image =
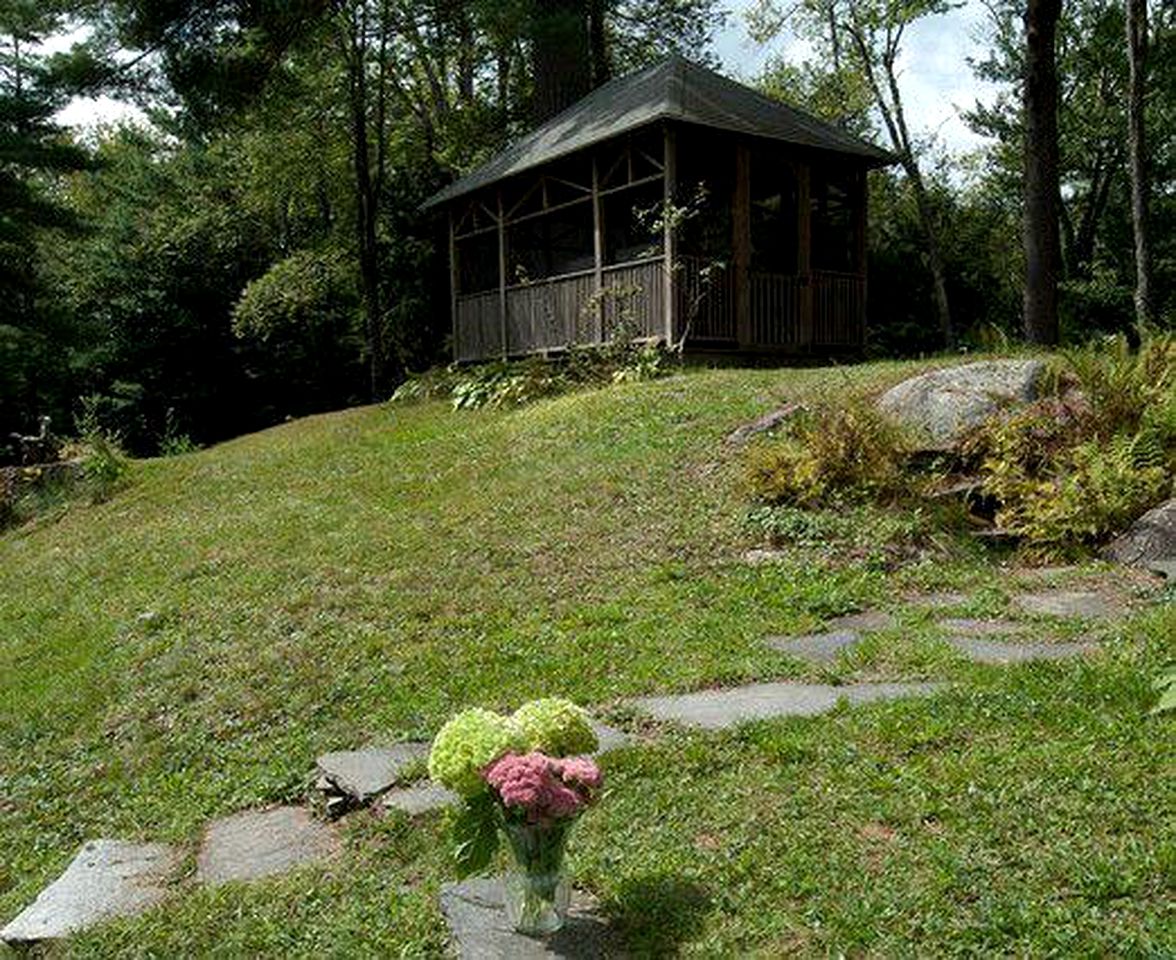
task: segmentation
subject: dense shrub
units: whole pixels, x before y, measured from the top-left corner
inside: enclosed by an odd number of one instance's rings
[[[577,347],[554,359],[533,358],[462,367],[454,365],[409,378],[392,396],[393,402],[416,402],[431,399],[449,398],[455,409],[478,409],[484,407],[520,406],[580,387],[644,381],[665,375],[671,368],[669,356],[660,345],[625,342],[609,342],[599,347]]]
[[[820,406],[793,421],[784,439],[752,449],[747,462],[747,479],[753,499],[769,505],[817,506],[832,499],[888,499],[898,494],[904,486],[904,472],[910,452],[905,435],[864,400],[852,400]]]
[[[985,494],[997,501],[996,525],[1019,538],[1031,553],[1056,554],[1095,544],[1116,533],[1172,491],[1172,469],[1176,462],[1176,341],[1170,336],[1147,337],[1136,351],[1122,337],[1109,338],[1064,354],[1055,372],[1058,395],[992,419],[965,444],[964,454],[978,469]]]

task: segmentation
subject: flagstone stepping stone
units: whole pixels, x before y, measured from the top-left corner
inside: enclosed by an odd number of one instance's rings
[[[785,654],[806,661],[818,663],[828,663],[834,661],[841,652],[851,648],[859,642],[860,636],[854,631],[838,631],[837,632],[791,637],[768,637],[764,642],[771,648]]]
[[[175,848],[161,844],[143,844],[110,839],[99,839],[85,843],[64,872],[38,895],[35,901],[0,931],[0,940],[14,946],[61,938],[105,920],[137,914],[162,900],[166,892],[165,883],[181,857]]]
[[[366,804],[395,785],[405,767],[428,755],[429,743],[410,742],[383,748],[367,748],[351,751],[332,752],[318,757],[317,768],[320,775],[355,804],[362,805]]]
[[[944,687],[942,683],[869,683],[840,686],[777,682],[755,684],[729,689],[701,691],[687,694],[638,698],[630,703],[659,720],[675,721],[705,729],[723,729],[751,720],[791,716],[815,716],[833,709],[842,698],[853,704],[935,693]]]
[[[944,618],[937,621],[937,626],[946,631],[967,637],[1000,636],[1011,636],[1023,633],[1028,629],[1028,625],[1015,621],[1000,618],[990,619],[960,618]]]
[[[457,794],[438,784],[427,782],[405,787],[396,788],[383,795],[381,802],[382,807],[386,810],[399,810],[411,816],[416,816],[455,805],[461,801]]]
[[[1019,608],[1032,615],[1093,619],[1109,619],[1119,616],[1122,612],[1121,604],[1099,593],[1091,591],[1069,591],[1057,590],[1026,594],[1016,597],[1014,601]]]
[[[618,931],[607,923],[595,899],[581,891],[573,891],[571,908],[564,928],[549,937],[541,939],[522,935],[514,931],[506,915],[502,883],[499,878],[476,878],[461,883],[443,885],[440,895],[441,909],[448,923],[454,948],[460,960],[536,960],[540,958],[621,958],[627,955]]]
[[[216,885],[232,881],[248,881],[285,873],[304,865],[328,860],[339,852],[340,844],[335,831],[328,825],[316,820],[303,807],[278,807],[260,811],[247,811],[214,821],[208,825],[197,859],[196,879],[201,883]]]
[[[884,611],[868,610],[835,617],[827,622],[827,626],[830,631],[878,631],[892,628],[896,622],[894,616]]]
[[[1088,643],[1064,643],[1052,644],[1030,643],[1006,643],[969,637],[953,637],[947,642],[974,661],[991,664],[1004,664],[1068,659],[1084,655],[1097,649],[1096,645]]]
[[[630,742],[629,735],[620,730],[598,721],[592,719],[591,723],[598,740],[598,748],[594,755],[599,755],[628,746]]]
[[[925,609],[948,609],[965,605],[970,599],[966,594],[955,592],[941,592],[914,597],[912,604]]]

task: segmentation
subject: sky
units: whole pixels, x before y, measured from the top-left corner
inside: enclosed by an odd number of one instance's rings
[[[981,0],[966,0],[963,6],[948,13],[920,21],[908,31],[900,64],[900,83],[912,132],[919,140],[933,135],[947,152],[958,155],[976,149],[983,141],[969,130],[959,116],[960,110],[971,107],[977,99],[990,100],[995,88],[974,79],[966,58],[983,54],[983,44],[977,39],[983,28],[984,9]],[[748,35],[744,15],[755,0],[725,0],[730,14],[726,28],[716,39],[715,49],[727,73],[741,80],[752,80],[772,55],[782,52],[795,61],[804,59],[810,51],[801,40],[778,40],[767,46],[756,43]],[[85,129],[138,113],[134,108],[107,98],[75,101],[58,114],[61,123]],[[67,46],[72,38],[57,38],[55,45]]]
[[[914,23],[906,33],[899,65],[899,81],[912,134],[921,139],[933,134],[950,153],[958,154],[974,150],[983,143],[960,119],[960,110],[971,108],[977,99],[989,103],[997,88],[974,78],[966,58],[983,56],[984,5],[978,0],[966,0],[958,9]],[[780,40],[764,47],[749,38],[744,15],[747,9],[755,5],[754,0],[726,0],[730,14],[725,31],[716,39],[716,51],[728,73],[739,79],[752,80],[772,55],[783,52],[790,61],[807,59],[811,51],[802,40]]]

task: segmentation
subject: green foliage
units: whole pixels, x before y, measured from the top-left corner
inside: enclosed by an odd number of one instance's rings
[[[77,422],[80,438],[78,457],[86,491],[91,501],[95,503],[106,501],[118,487],[129,469],[129,463],[121,448],[119,436],[103,425],[98,413],[100,402],[96,396],[83,399],[83,411]]]
[[[453,385],[451,395],[452,407],[457,410],[478,409],[485,406],[520,406],[560,392],[566,383],[555,368],[542,361],[526,361],[518,363],[496,363],[473,368]]]
[[[910,450],[902,431],[861,398],[848,398],[838,402],[829,401],[794,420],[786,437],[778,442],[757,446],[749,453],[745,468],[751,496],[763,504],[813,506],[839,499],[885,499],[899,494],[904,488],[904,470]]]
[[[1053,554],[1095,544],[1124,529],[1128,524],[1172,491],[1171,478],[1165,467],[1148,465],[1146,456],[1142,457],[1138,437],[1117,434],[1108,441],[1087,440],[1028,470],[1016,459],[1001,460],[998,455],[984,461],[984,491],[998,499],[1001,505],[996,517],[998,527],[1020,537],[1031,552]]]
[[[649,381],[667,375],[672,369],[667,352],[659,344],[644,344],[617,337],[599,346],[572,348],[556,359],[531,358],[472,366],[437,368],[407,379],[392,396],[392,402],[405,403],[448,397],[455,410],[474,410],[486,407],[519,407],[580,388]]]
[[[998,501],[997,525],[1022,539],[1028,551],[1044,554],[1064,553],[1096,544],[1121,530],[1172,491],[1172,470],[1176,460],[1176,342],[1171,335],[1146,336],[1136,351],[1121,337],[1108,338],[1065,353],[1055,372],[1062,396],[1048,397],[1016,412],[994,418],[968,442],[966,453],[978,462],[984,491]]]
[[[1086,401],[1085,428],[1095,437],[1105,439],[1119,433],[1135,433],[1143,429],[1156,432],[1162,444],[1176,444],[1176,432],[1168,433],[1172,423],[1172,411],[1176,401],[1176,334],[1154,334],[1145,336],[1137,348],[1133,348],[1124,335],[1094,339],[1082,347],[1063,351],[1063,373],[1072,376]]]
[[[499,848],[499,812],[493,797],[487,790],[470,797],[466,797],[457,808],[449,813],[453,854],[457,877],[461,879],[484,872],[490,867]]]
[[[354,278],[344,251],[307,249],[298,251],[271,266],[266,273],[246,285],[233,309],[233,331],[240,337],[253,336],[265,341],[277,332],[295,330],[319,324],[340,313],[354,315],[357,320],[358,301]]]
[[[1159,700],[1153,707],[1151,713],[1157,714],[1176,711],[1176,666],[1170,666],[1162,672],[1153,683],[1153,689],[1159,693]]]

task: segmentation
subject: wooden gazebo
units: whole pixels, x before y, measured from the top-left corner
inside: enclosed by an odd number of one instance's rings
[[[448,213],[454,358],[469,361],[548,352],[605,341],[618,334],[686,344],[689,349],[824,354],[855,351],[864,341],[865,295],[866,170],[892,162],[890,154],[822,121],[676,56],[658,65],[605,84],[474,172],[438,193],[425,205]]]

